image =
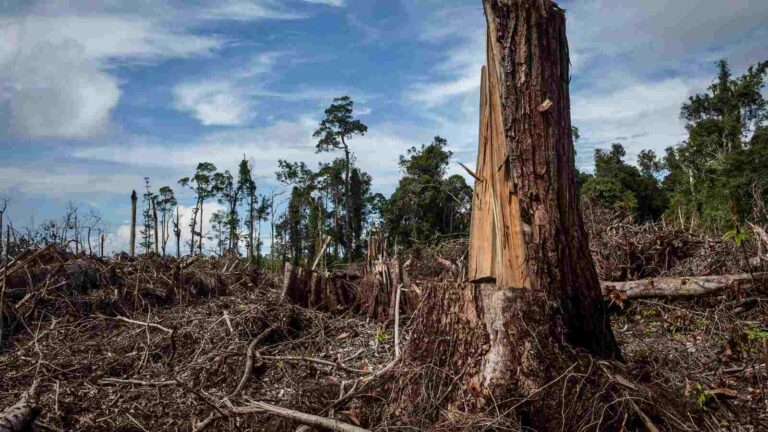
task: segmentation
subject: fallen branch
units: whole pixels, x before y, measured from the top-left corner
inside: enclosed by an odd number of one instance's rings
[[[262,359],[267,360],[273,360],[291,362],[308,362],[338,368],[348,372],[360,374],[369,374],[371,371],[356,369],[343,365],[343,364],[326,360],[308,357],[286,356],[258,356]]]
[[[230,411],[237,414],[260,413],[266,412],[280,417],[290,419],[301,423],[307,425],[338,432],[369,432],[369,430],[333,419],[305,413],[286,408],[273,405],[263,402],[256,402],[251,405],[244,407],[233,407]]]
[[[273,405],[263,402],[255,402],[251,405],[242,407],[232,407],[218,412],[214,411],[204,420],[194,425],[193,432],[200,432],[208,426],[215,420],[234,415],[240,415],[258,413],[267,413],[299,422],[305,425],[338,432],[371,432],[367,429],[361,428],[350,424],[333,419],[305,413],[282,407]]]
[[[254,350],[257,344],[258,344],[269,335],[276,328],[275,324],[260,333],[249,345],[247,349],[245,370],[242,377],[235,390],[231,393],[229,397],[232,398],[236,397],[244,388],[252,373],[255,355]]]
[[[166,332],[172,335],[173,330],[162,326],[158,324],[138,321],[130,319],[120,316],[116,316],[115,319],[128,323],[145,326],[155,328]]]
[[[129,379],[102,378],[98,383],[109,384],[129,384],[147,386],[174,386],[178,384],[176,381],[145,381]]]
[[[714,294],[738,283],[749,283],[761,281],[768,281],[768,272],[763,273],[693,277],[671,278],[654,278],[623,282],[601,282],[602,291],[603,295],[610,298],[625,299],[635,299],[657,297],[675,298],[700,296]]]

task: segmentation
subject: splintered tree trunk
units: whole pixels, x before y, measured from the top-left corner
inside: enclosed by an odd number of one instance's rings
[[[472,217],[469,259],[469,284],[431,286],[424,296],[423,304],[405,353],[405,361],[425,362],[451,375],[443,378],[446,386],[457,377],[463,377],[465,391],[439,397],[452,408],[467,410],[473,404],[482,411],[503,401],[522,401],[513,406],[523,425],[538,430],[569,430],[566,419],[559,419],[572,407],[558,405],[561,395],[546,395],[547,386],[577,362],[578,351],[606,359],[620,359],[620,352],[611,329],[602,297],[598,278],[588,247],[587,236],[577,204],[569,96],[569,63],[564,11],[548,0],[483,0],[487,19],[487,67],[482,70],[480,139]],[[399,396],[410,402],[402,411],[420,414],[417,405],[425,385],[407,387],[414,380],[409,378]],[[435,374],[422,377],[422,381],[437,379]]]

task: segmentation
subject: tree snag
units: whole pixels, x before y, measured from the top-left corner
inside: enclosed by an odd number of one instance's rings
[[[136,228],[137,195],[135,190],[133,190],[131,196],[131,217],[130,240],[130,256],[133,257],[135,256]]]
[[[569,63],[564,11],[550,0],[483,0],[487,21],[487,66],[482,72],[479,149],[471,225],[468,284],[443,284],[427,287],[404,356],[408,373],[402,376],[394,397],[407,401],[408,405],[394,403],[396,416],[409,422],[417,418],[435,423],[439,412],[459,412],[463,422],[474,413],[507,409],[519,418],[519,424],[538,430],[572,430],[588,414],[576,412],[579,404],[590,400],[581,386],[566,398],[584,398],[577,402],[563,399],[570,371],[582,371],[574,366],[582,359],[621,359],[621,354],[611,329],[577,202],[569,94]],[[443,393],[424,396],[429,388],[449,388]]]

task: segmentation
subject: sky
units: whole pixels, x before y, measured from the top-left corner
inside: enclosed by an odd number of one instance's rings
[[[124,249],[129,226],[131,189],[142,190],[145,176],[155,188],[173,186],[182,203],[183,217],[189,214],[192,195],[176,184],[179,178],[193,174],[197,162],[206,161],[234,172],[243,156],[252,161],[262,194],[274,189],[277,159],[307,162],[311,166],[338,155],[316,154],[312,134],[333,98],[348,95],[355,101],[355,114],[370,127],[367,135],[350,141],[358,165],[372,175],[374,190],[389,194],[400,176],[397,160],[408,148],[430,142],[436,134],[447,138],[454,160],[473,167],[477,148],[479,77],[485,50],[485,21],[480,0],[68,0],[0,0],[0,179],[0,192],[12,197],[7,214],[17,228],[61,216],[68,202],[99,212],[110,234],[108,250]],[[571,96],[573,122],[581,131],[576,164],[589,172],[594,150],[621,141],[631,163],[642,148],[658,152],[685,139],[679,116],[680,105],[691,95],[705,91],[715,73],[714,62],[725,57],[737,73],[768,57],[768,3],[764,0],[572,0],[559,3],[566,11],[572,67]],[[204,210],[211,215],[218,205],[212,201]],[[452,163],[450,173],[462,173],[457,163]]]

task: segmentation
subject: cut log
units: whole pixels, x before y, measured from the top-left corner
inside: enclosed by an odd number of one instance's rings
[[[664,298],[677,298],[701,296],[715,294],[725,289],[739,284],[764,283],[768,280],[768,272],[763,273],[694,277],[670,278],[653,278],[633,281],[619,282],[601,282],[602,292],[605,297],[618,299],[635,299],[659,297]]]

